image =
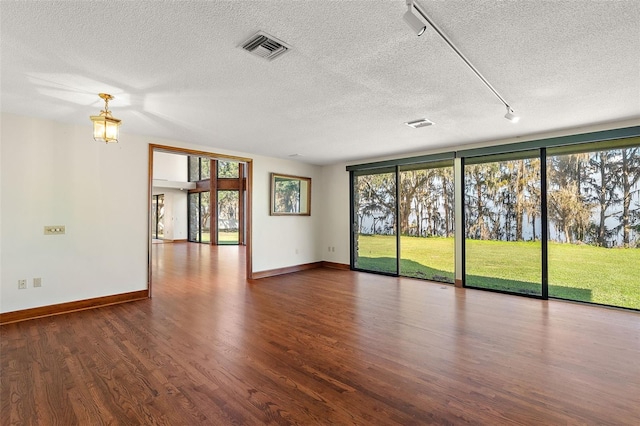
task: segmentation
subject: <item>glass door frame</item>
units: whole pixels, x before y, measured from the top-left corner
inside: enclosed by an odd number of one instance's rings
[[[398,196],[399,192],[398,177],[398,166],[391,167],[379,168],[366,173],[358,173],[350,170],[350,212],[352,220],[350,222],[350,266],[352,270],[366,272],[395,277],[399,276],[400,266],[400,258],[399,260],[400,248],[399,233],[400,219],[398,214]],[[380,174],[390,174],[393,173],[395,181],[395,206],[396,210],[395,219],[396,238],[395,263],[395,272],[379,271],[356,267],[356,246],[358,243],[358,226],[352,222],[357,216],[355,212],[355,178],[362,176]]]
[[[415,169],[419,167],[421,169],[427,169],[443,167],[443,163],[450,162],[455,177],[455,167],[454,160],[455,156],[449,153],[410,158],[403,161],[392,161],[378,163],[380,167],[365,168],[361,169],[353,168],[348,166],[349,176],[350,233],[350,269],[352,270],[396,277],[401,277],[401,235],[400,198],[401,194],[400,173],[409,167]],[[357,260],[356,256],[358,240],[358,226],[355,205],[356,194],[355,193],[355,179],[359,176],[373,175],[383,173],[393,173],[395,180],[395,241],[396,245],[395,256],[395,272],[379,271],[361,268],[356,266]],[[443,281],[436,281],[445,284],[453,285],[452,283]],[[454,278],[455,276],[455,252],[454,254]],[[456,237],[454,232],[454,246]]]
[[[466,232],[465,225],[466,221],[465,184],[465,172],[466,158],[474,158],[472,157],[464,157],[460,158],[461,169],[459,174],[455,176],[460,177],[457,181],[458,189],[463,196],[461,198],[461,204],[462,224],[456,224],[462,227],[462,237],[460,242],[462,259],[461,266],[462,287],[532,298],[546,300],[548,299],[548,223],[547,200],[547,176],[546,147],[538,148],[538,155],[533,157],[525,155],[521,158],[536,158],[540,160],[540,204],[541,226],[541,275],[540,280],[541,290],[540,294],[532,294],[468,285],[466,277],[467,277]],[[512,153],[514,157],[518,157],[517,151]],[[491,154],[485,156],[490,158]],[[522,151],[525,152],[532,150]]]
[[[211,241],[202,241],[202,221],[201,217],[202,211],[202,196],[205,192],[211,194],[211,191],[207,190],[202,191],[188,192],[187,203],[187,241],[189,242],[207,244],[211,244]],[[198,240],[191,240],[191,228],[192,222],[191,213],[192,205],[191,207],[190,197],[197,195],[197,206],[198,228]],[[212,202],[210,194],[209,201],[209,209],[211,209],[211,204]],[[210,240],[211,238],[211,223],[210,225]],[[210,224],[211,222],[211,214],[210,216]]]

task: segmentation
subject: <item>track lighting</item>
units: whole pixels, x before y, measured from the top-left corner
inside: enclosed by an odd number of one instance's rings
[[[518,122],[520,118],[515,113],[506,101],[488,81],[453,43],[447,36],[426,14],[420,5],[414,0],[405,0],[409,10],[404,14],[403,18],[416,33],[419,36],[424,33],[426,27],[421,19],[413,13],[414,9],[435,31],[451,48],[465,63],[498,99],[507,107],[507,112],[504,117],[514,123]]]
[[[506,104],[507,112],[504,117],[513,123],[517,123],[520,119],[521,118],[517,115],[515,113],[513,109],[507,105]]]
[[[407,12],[403,16],[403,18],[406,22],[419,37],[426,31],[426,26],[417,16],[413,14],[413,0],[407,0],[407,4],[408,8]]]

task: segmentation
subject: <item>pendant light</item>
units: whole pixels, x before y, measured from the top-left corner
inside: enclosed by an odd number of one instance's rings
[[[118,143],[120,120],[112,116],[108,108],[108,102],[114,98],[111,94],[101,93],[99,95],[105,102],[105,108],[96,116],[89,116],[93,123],[93,135],[95,141],[109,143]]]

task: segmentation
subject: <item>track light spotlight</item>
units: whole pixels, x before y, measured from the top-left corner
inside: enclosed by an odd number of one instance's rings
[[[407,12],[403,16],[403,18],[406,22],[419,37],[424,33],[426,29],[426,25],[415,15],[414,15],[412,10],[413,6],[413,0],[407,0],[407,4],[408,8]]]
[[[521,118],[517,115],[516,115],[514,111],[510,106],[506,105],[507,111],[507,112],[504,117],[513,123],[517,123],[520,119]]]

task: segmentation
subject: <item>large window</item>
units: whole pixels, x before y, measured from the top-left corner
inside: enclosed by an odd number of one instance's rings
[[[230,161],[226,161],[219,160],[217,163],[217,178],[238,178],[239,174],[240,164],[237,162]]]
[[[189,201],[188,205],[189,213],[188,220],[189,236],[188,240],[192,242],[209,243],[211,240],[211,218],[210,195],[210,191],[203,191],[201,192],[197,192],[189,193]]]
[[[240,240],[239,229],[239,191],[235,190],[218,190],[218,200],[217,219],[218,221],[217,244],[238,244]]]
[[[640,147],[636,146],[611,149],[600,149],[593,146],[549,149],[547,164],[548,177],[549,245],[549,295],[553,297],[640,309]]]
[[[542,296],[541,194],[540,163],[539,150],[530,153],[473,158],[465,162],[464,173],[465,227],[465,284],[470,287],[475,287]]]
[[[206,157],[192,156],[188,156],[188,178],[190,182],[196,182],[196,190],[189,190],[188,203],[188,231],[189,229],[188,241],[192,242],[211,243],[211,217],[212,213],[211,204],[210,177],[210,170],[212,160]]]
[[[188,176],[189,182],[195,182],[211,178],[210,177],[210,166],[211,160],[206,157],[188,156]]]

